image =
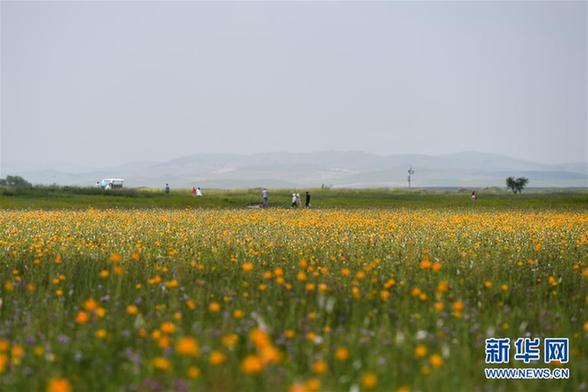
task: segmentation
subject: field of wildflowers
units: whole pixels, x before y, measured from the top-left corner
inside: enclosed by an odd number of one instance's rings
[[[580,390],[588,388],[588,213],[580,211],[467,211],[459,209],[419,210],[171,210],[0,211],[0,389],[26,391],[201,391],[432,390]],[[485,381],[484,376],[484,339],[488,337],[570,337],[570,379],[557,381]]]

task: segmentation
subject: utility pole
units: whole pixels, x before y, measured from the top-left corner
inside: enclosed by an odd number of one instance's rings
[[[409,167],[408,172],[408,186],[409,190],[411,187],[411,177],[414,173],[414,169],[413,171],[412,167]]]

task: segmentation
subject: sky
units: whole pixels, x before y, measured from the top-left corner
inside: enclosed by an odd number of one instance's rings
[[[359,3],[231,2],[1,2],[1,132],[0,159],[4,172],[14,166],[95,168],[141,160],[161,161],[198,153],[247,153],[283,151],[360,150],[384,155],[409,153],[440,154],[467,151],[497,153],[544,163],[587,161],[587,56],[587,2],[365,2]]]

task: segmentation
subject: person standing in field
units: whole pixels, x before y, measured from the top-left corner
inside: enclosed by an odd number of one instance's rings
[[[166,183],[165,189],[165,193],[168,194],[170,193],[170,188],[169,184]]]
[[[196,190],[196,196],[198,197],[202,197],[203,195],[203,194],[200,187],[199,186]]]
[[[264,187],[261,193],[262,199],[262,205],[264,208],[268,207],[269,203],[269,201],[268,190],[265,188]]]
[[[296,207],[300,207],[301,206],[301,202],[300,195],[301,194],[297,193],[295,195],[295,201]]]
[[[311,196],[309,192],[310,191],[306,191],[305,203],[305,207],[308,208],[310,208],[310,202]]]
[[[195,197],[196,195],[196,189],[194,185],[192,188],[192,196]]]
[[[296,208],[297,206],[297,204],[296,193],[292,193],[291,206],[291,207]]]

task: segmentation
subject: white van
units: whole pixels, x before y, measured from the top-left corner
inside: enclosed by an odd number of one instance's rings
[[[99,182],[99,186],[103,189],[119,189],[123,188],[124,180],[124,179],[111,178],[109,179],[104,179]]]

